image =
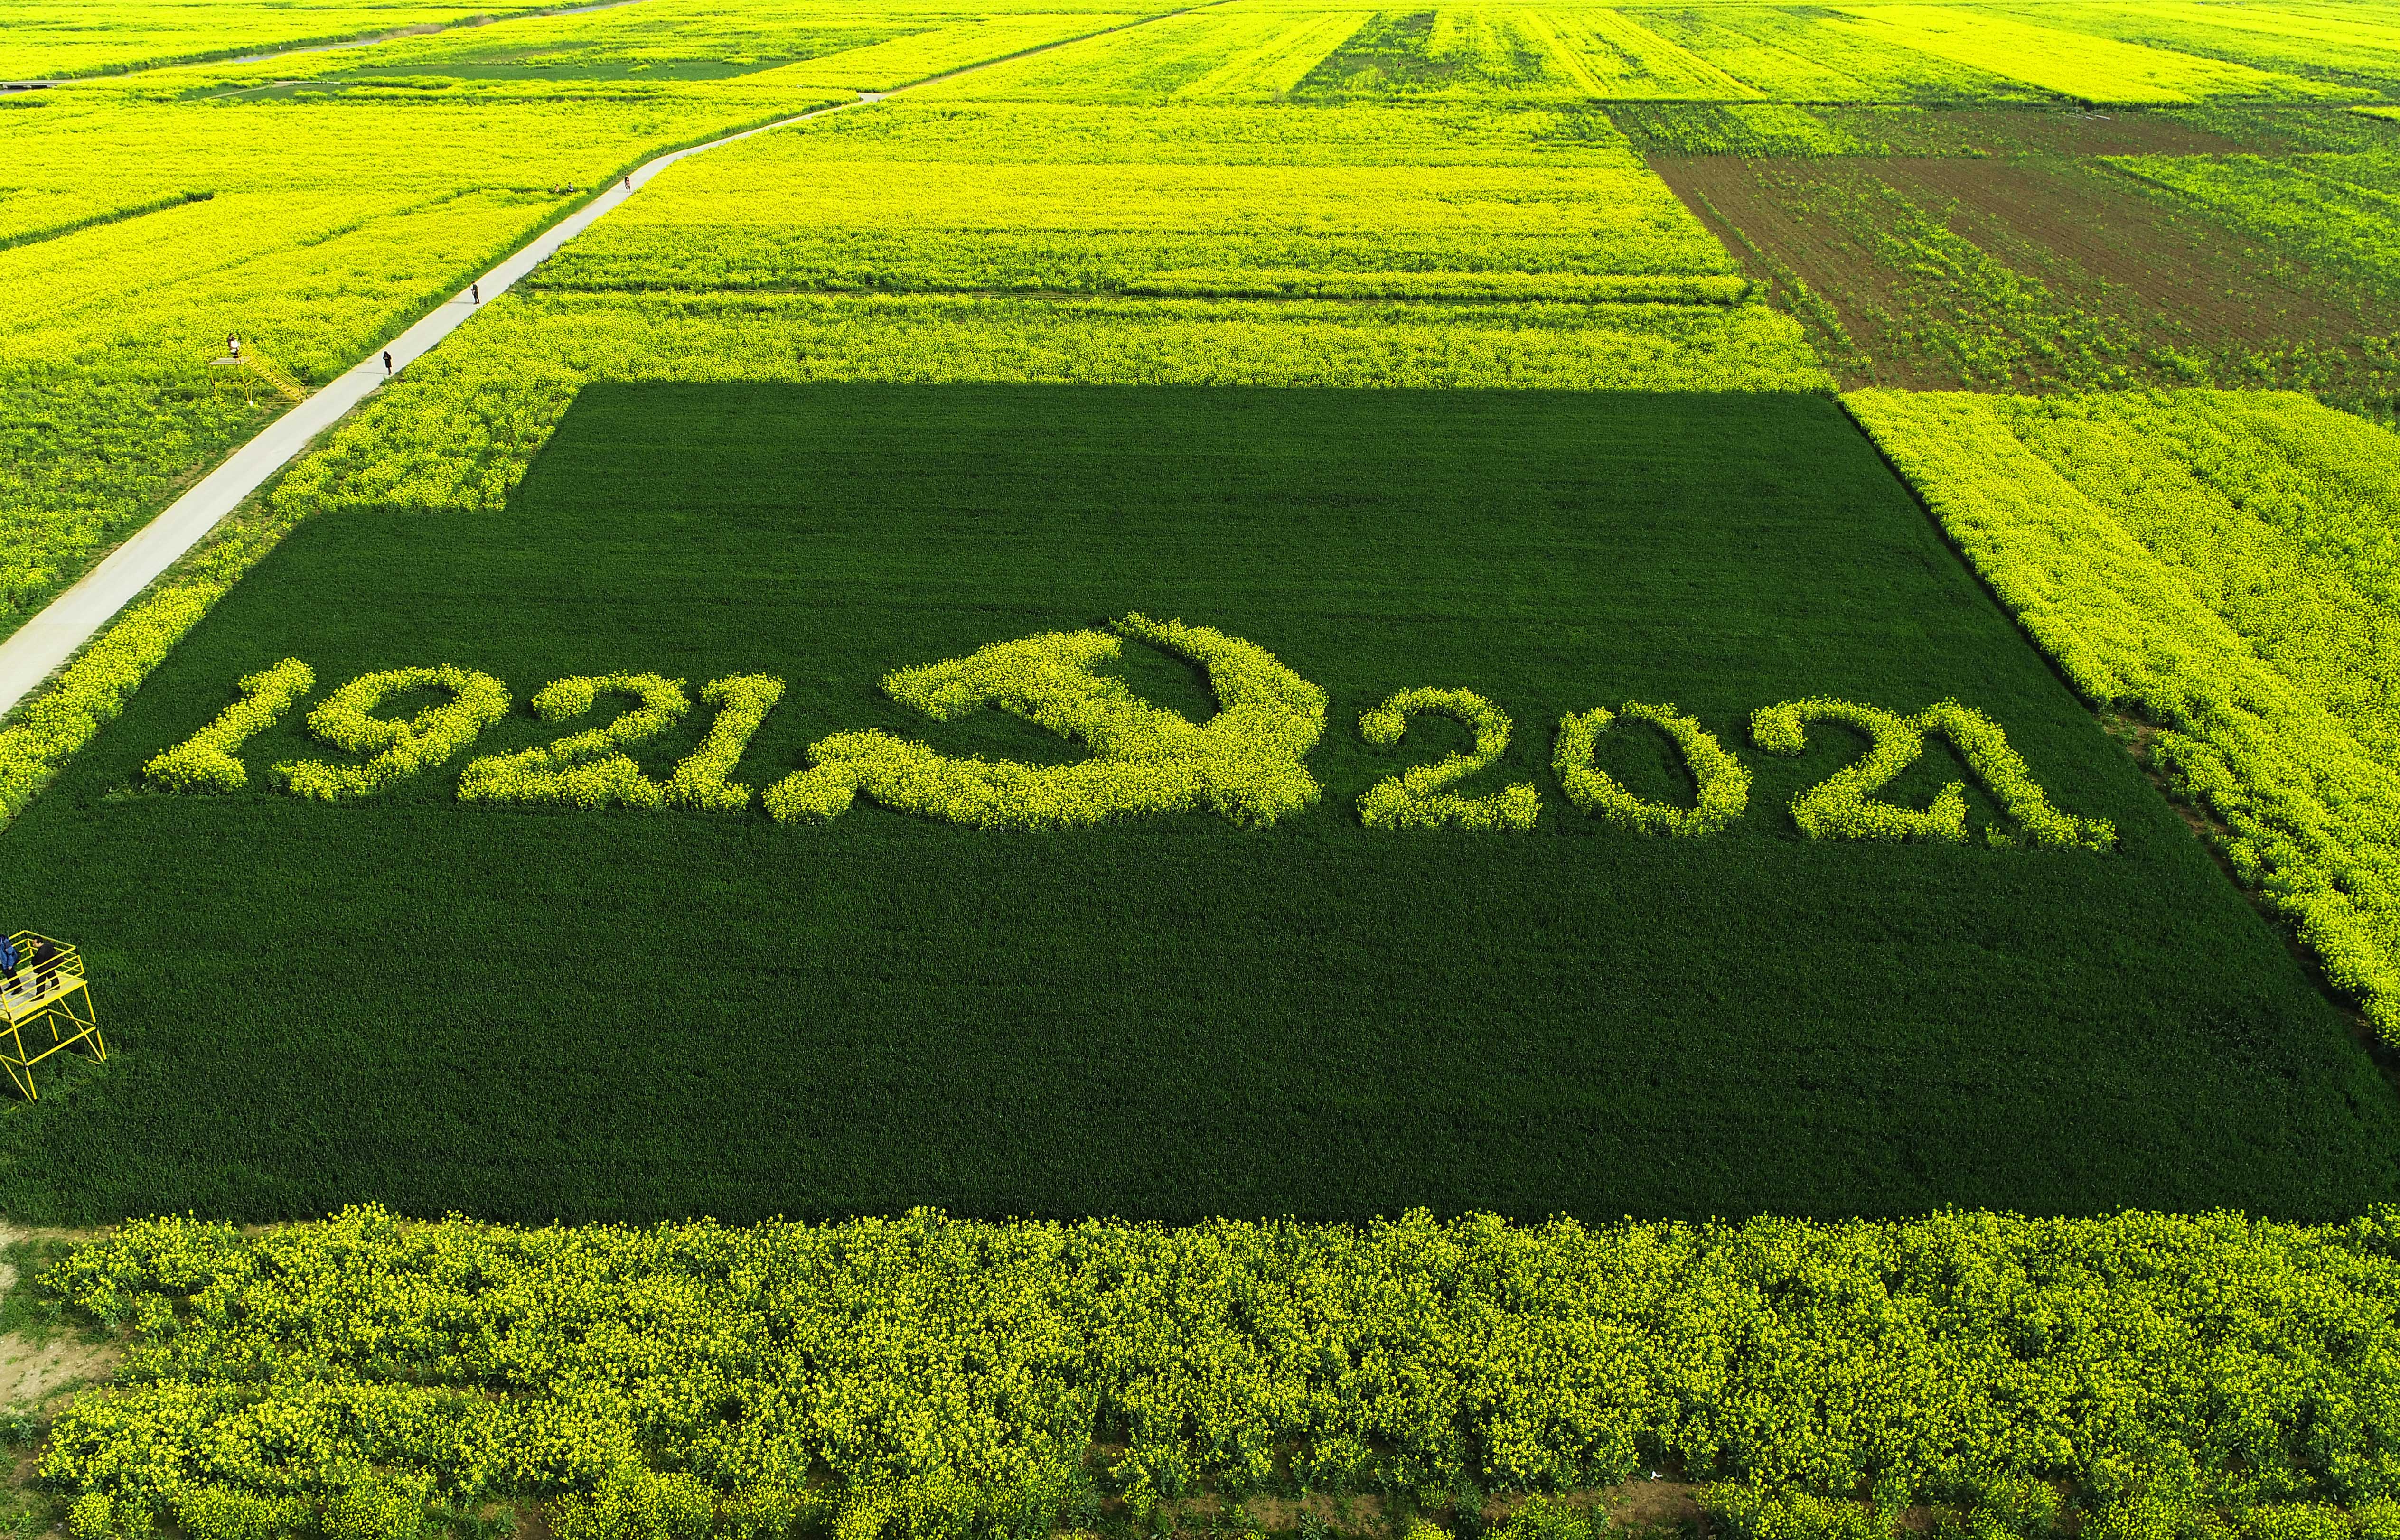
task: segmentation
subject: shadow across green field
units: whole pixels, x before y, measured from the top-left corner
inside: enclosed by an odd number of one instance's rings
[[[6,834],[0,913],[84,945],[115,1056],[0,1121],[0,1207],[23,1218],[91,1219],[166,1208],[267,1219],[361,1199],[509,1219],[811,1216],[939,1205],[966,1214],[1366,1216],[1417,1206],[1524,1215],[1894,1214],[1954,1204],[2052,1211],[2222,1206],[2324,1218],[2399,1195],[2400,1108],[2299,966],[1981,591],[1832,401],[1819,398],[916,386],[589,388],[502,516],[330,515],[305,525],[220,605],[53,790]],[[1330,693],[1317,807],[1265,832],[1195,814],[1057,835],[976,833],[862,805],[823,827],[686,813],[503,811],[457,802],[457,762],[356,806],[137,790],[142,762],[211,720],[241,675],[288,655],[310,661],[324,690],[370,669],[453,661],[498,675],[521,704],[477,752],[547,742],[523,700],[570,673],[775,674],[790,686],[737,774],[763,786],[829,731],[876,726],[953,751],[1059,761],[1080,751],[999,712],[937,725],[877,692],[884,671],[1139,609],[1248,636]],[[1749,746],[1750,710],[1811,693],[1910,710],[1953,695],[1999,720],[2058,806],[2117,822],[2113,854],[1809,841],[1783,810],[1861,746],[1824,728],[1790,761]],[[1677,841],[1622,834],[1569,810],[1548,764],[1561,715],[1630,701],[1674,701],[1737,750],[1756,779],[1748,816],[1719,837]],[[1358,712],[1416,684],[1473,688],[1516,720],[1506,760],[1463,791],[1533,781],[1546,810],[1530,835],[1388,834],[1361,827],[1354,801],[1374,781],[1464,740],[1425,721],[1394,751],[1360,742]],[[1678,772],[1654,736],[1619,730],[1607,763],[1647,795],[1672,794]],[[1129,645],[1134,688],[1197,715],[1210,708],[1190,669]],[[316,755],[296,713],[245,751],[251,768]],[[1894,789],[1917,806],[1961,769],[1940,754]],[[698,715],[642,755],[663,776],[705,726]]]

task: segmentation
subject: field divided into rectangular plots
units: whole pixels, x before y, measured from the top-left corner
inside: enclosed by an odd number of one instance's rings
[[[1612,131],[1568,116],[1355,109],[1255,114],[1225,107],[1117,108],[913,101],[870,114],[843,115],[708,159],[612,218],[540,273],[539,291],[756,290],[1054,293],[1734,302],[1749,288],[1725,252]]]
[[[2112,104],[2179,103],[2222,97],[2307,100],[2362,96],[2365,92],[2257,68],[1946,6],[1901,4],[1856,7],[1844,23],[1864,33],[1971,68],[1988,70],[2070,99]]]
[[[202,5],[177,0],[17,0],[7,7],[7,29],[0,37],[0,80],[71,78],[193,59],[220,58],[249,50],[264,51],[430,27],[439,27],[541,8],[529,5],[481,8],[457,3],[290,3],[286,0],[236,0]]]
[[[2219,386],[2311,388],[2387,414],[2400,373],[2389,337],[2400,318],[2400,274],[2390,255],[2400,234],[2400,127],[2355,109],[2217,105],[2098,114],[2027,110],[1652,106],[1612,114],[1693,210],[1737,252],[1771,304],[1798,319],[1846,383],[1921,388],[2018,388]]]
[[[2015,5],[1992,7],[2022,20],[2067,28],[2151,48],[2231,61],[2315,79],[2371,88],[2389,84],[2400,69],[2400,19],[2371,7],[2292,5],[2222,6],[2180,4],[2171,0],[2119,0],[2115,3],[2068,7]]]
[[[325,384],[590,194],[660,151],[1135,20],[1142,11],[1046,3],[1034,11],[888,3],[872,10],[648,0],[643,4],[466,26],[361,47],[207,63],[1,96],[7,148],[0,168],[0,632],[78,578],[88,564],[289,404],[277,388],[226,361],[228,338],[302,390]],[[129,6],[85,17],[79,35],[127,39],[152,26],[159,49],[191,51],[196,7]],[[303,38],[426,21],[423,7],[279,10]],[[47,8],[9,7],[7,42],[67,71],[102,57],[65,35],[42,43]],[[231,36],[264,21],[242,7],[218,7]]]
[[[1596,112],[1361,103],[1325,107],[1015,101],[1013,65],[688,162],[481,318],[470,341],[431,360],[293,481],[306,506],[498,507],[579,387],[591,380],[917,380],[1751,390],[1826,389],[1832,383],[1792,320],[1755,301],[1730,259]]]
[[[1677,10],[1643,10],[1632,13],[1643,24],[1775,99],[1805,102],[1983,102],[2045,99],[2046,92],[2010,75],[1905,46],[1875,31],[1857,27],[1847,12],[1754,5],[1729,5]]]
[[[1767,295],[1800,319],[1847,382],[1932,388],[2226,384],[2307,387],[2380,397],[2392,390],[2395,358],[2380,334],[2400,313],[2386,242],[2400,208],[2369,189],[2323,184],[2297,164],[2211,156],[2102,157],[2041,149],[2002,160],[1949,155],[1661,158],[1660,169],[1737,252]]]
[[[609,154],[723,117],[983,68],[676,167],[386,388],[0,733],[0,912],[82,945],[111,1054],[44,1064],[40,1100],[0,1112],[0,1211],[17,1224],[188,1209],[92,1242],[61,1275],[130,1345],[116,1382],[49,1425],[38,1499],[81,1540],[2391,1540],[2400,1206],[2400,30],[2340,0],[1349,7],[1242,0],[1167,13],[646,1],[284,62],[137,76],[116,105],[10,108],[37,176],[0,158],[0,277],[74,356],[29,395],[88,425],[105,349],[247,303],[278,355],[315,361]],[[43,470],[101,489],[135,451],[95,430]]]
[[[1475,6],[1401,9],[1235,1],[1177,12],[1051,0],[1026,8],[896,0],[870,8],[643,0],[643,4],[511,19],[326,51],[159,70],[8,99],[10,156],[0,170],[0,626],[20,619],[286,403],[274,389],[212,364],[227,336],[305,388],[323,383],[586,191],[657,150],[841,99],[1006,61],[927,89],[932,100],[1030,105],[1441,107],[1439,133],[1491,154],[1421,157],[1459,169],[1396,189],[1382,171],[1159,172],[1120,136],[1078,170],[891,184],[854,180],[923,170],[922,161],[811,146],[715,223],[732,243],[717,273],[647,272],[608,281],[734,287],[745,263],[770,286],[1099,291],[1166,295],[1548,301],[1723,300],[1744,287],[1703,230],[1670,231],[1657,189],[1621,153],[1618,126],[1654,150],[1811,157],[1855,155],[1938,129],[1832,119],[1873,107],[2246,103],[2315,110],[2388,99],[2400,76],[2400,43],[2376,18],[2319,9],[2132,4],[2082,7]],[[2228,317],[2269,316],[2263,337],[2182,325],[2179,295],[2133,295],[2142,334],[2063,324],[2058,312],[2115,304],[2114,275],[1985,250],[1989,262],[1918,235],[1954,223],[1941,202],[1844,188],[1804,218],[1893,237],[1866,262],[1846,250],[1825,273],[1744,229],[1771,257],[1747,269],[1807,322],[1853,383],[2025,383],[2061,360],[2065,383],[2280,383],[2372,390],[2355,348],[2326,342],[2308,310],[2324,292],[2316,266],[2373,266],[2387,176],[2372,168],[2322,168],[2276,189],[2233,167],[2125,167],[2111,189],[2210,208],[2247,239],[2306,245],[2268,284],[2221,284]],[[191,7],[124,5],[70,25],[43,6],[9,12],[22,75],[69,74],[198,48]],[[289,41],[457,19],[418,7],[222,10],[228,37]],[[1846,349],[1938,352],[1943,307],[2014,308],[1960,356],[1852,369]],[[1286,155],[1288,168],[1373,157],[1389,118],[1347,134],[1353,151]],[[807,219],[822,249],[757,253],[757,230]],[[1002,133],[997,166],[1044,157],[1032,133]],[[2339,230],[2287,217],[2311,193],[2340,209]],[[819,153],[845,166],[821,185],[797,170]],[[1475,252],[1434,230],[1444,223],[1493,237]],[[1537,131],[1507,121],[1519,109],[1559,115]],[[1199,143],[1223,145],[1228,120],[1193,127]],[[1630,245],[1682,246],[1664,259],[1629,260]],[[1819,190],[1797,186],[1769,198],[1807,206]],[[2388,333],[2373,306],[2354,334]],[[1905,294],[1875,293],[1889,265]],[[2240,202],[2202,190],[2242,180]]]
[[[2079,1213],[2123,1205],[2336,1216],[2394,1194],[2399,1108],[2325,993],[1981,588],[1840,409],[1803,326],[1836,333],[1676,168],[1644,163],[1617,127],[1685,112],[1806,148],[1786,164],[1934,179],[1968,156],[1883,153],[1907,137],[2066,90],[2324,114],[2366,88],[2084,33],[2031,63],[1968,54],[1941,7],[1331,10],[1234,4],[1120,26],[1129,12],[843,18],[843,48],[796,60],[749,31],[683,49],[621,16],[345,61],[330,93],[389,91],[447,64],[457,90],[564,101],[730,63],[771,90],[883,83],[1016,35],[1065,44],[680,165],[410,371],[278,488],[267,527],[296,526],[6,837],[22,852],[0,903],[46,902],[109,969],[119,1052],[0,1130],[0,1206],[67,1219],[159,1206],[275,1217],[359,1198],[518,1218],[872,1212],[928,1202],[975,1214],[1502,1213],[1911,1213],[1947,1203]],[[1201,722],[1240,690],[1100,628],[1139,613],[1245,638],[1326,698],[1271,828],[1236,828],[1221,788],[1092,829],[995,830],[1108,734],[1072,713],[917,711],[894,672],[1058,632],[1139,696]],[[600,798],[645,802],[687,760],[740,783],[726,811],[492,806],[458,795],[533,773],[467,759],[534,750],[561,734],[579,680],[616,679],[662,714]],[[323,805],[283,788],[345,784],[389,729],[320,707],[348,682],[406,667],[476,670],[502,709],[395,784]],[[1967,361],[2073,355],[2084,293],[2002,284],[1932,193],[1843,232],[1879,261],[1899,228],[2015,322]],[[173,792],[143,768],[287,658],[311,681],[246,747],[234,791]],[[1404,776],[1477,741],[1437,710],[1391,737],[1370,708],[1409,688],[1471,690],[1509,724],[1430,813]],[[1869,742],[1927,739],[1878,804],[1820,787]],[[1728,762],[1748,792],[1704,838],[1633,833],[1590,805],[1665,829]],[[1654,729],[1569,715],[1671,702],[1730,758],[1678,756]],[[2110,153],[2209,154],[2244,142],[2194,118],[2116,135]],[[754,735],[701,750],[751,683],[781,689]],[[432,710],[443,693],[406,683],[375,712]],[[1517,830],[1378,826],[1448,816]]]
[[[5,905],[43,904],[111,980],[112,1061],[8,1123],[10,1211],[87,1216],[153,1206],[280,1216],[363,1196],[503,1217],[817,1214],[934,1203],[974,1213],[1370,1214],[1414,1204],[1516,1213],[1907,1212],[1952,1202],[2053,1211],[2136,1205],[2338,1214],[2392,1192],[2396,1108],[2313,984],[1970,579],[1834,404],[1822,397],[856,386],[590,388],[504,513],[326,513],[307,524],[222,604],[52,792],[14,825]],[[997,710],[939,723],[881,693],[888,672],[1139,611],[1246,637],[1327,694],[1313,804],[1250,831],[1200,811],[1039,835],[961,827],[866,800],[821,825],[762,814],[464,806],[457,756],[374,796],[329,806],[278,792],[272,765],[330,756],[302,720],[335,687],[376,670],[446,663],[489,673],[518,702],[471,752],[511,753],[557,737],[522,703],[552,678],[646,671],[689,682],[765,674],[785,691],[730,773],[770,786],[839,730],[878,728],[946,752],[1057,766],[1087,751]],[[1813,695],[1907,712],[1953,697],[1997,721],[2058,810],[2114,825],[2107,852],[1803,838],[1786,805],[1859,754],[1862,738],[1822,721],[1791,758],[1754,746],[1752,712]],[[1706,838],[1644,837],[1574,810],[1550,763],[1561,715],[1672,701],[1732,752],[1754,784],[1732,826]],[[1418,685],[1474,689],[1513,722],[1506,749],[1459,793],[1527,785],[1542,809],[1527,833],[1396,832],[1363,825],[1357,801],[1379,781],[1468,743],[1439,716],[1416,716],[1396,748],[1363,741],[1360,713]],[[252,785],[225,796],[145,789],[143,765],[221,712],[240,678],[289,656],[309,663],[320,688],[241,749]],[[1602,737],[1599,764],[1644,797],[1689,797],[1667,741],[1629,724]],[[1960,780],[1971,827],[2014,828],[1976,773],[1938,743],[1885,794],[1914,808]],[[1109,674],[1196,720],[1212,709],[1203,674],[1132,642]],[[715,713],[702,707],[633,750],[657,778],[692,752]]]
[[[2293,61],[2287,48],[2269,46],[2245,59],[2240,34],[2206,33],[2207,6],[2187,7],[2207,35],[2197,48],[2144,40],[2141,18],[2101,6],[2087,24],[2081,8],[1855,4],[1836,7],[1463,7],[1377,12],[1291,89],[1294,100],[1357,98],[1505,101],[1777,101],[1832,104],[1902,102],[1961,104],[2004,101],[2064,101],[2113,105],[2187,103],[2212,100],[2337,102],[2374,100],[2375,85],[2341,69]],[[2373,75],[2381,58],[2371,28],[2358,28],[2339,58]]]
[[[1004,94],[1016,100],[1148,102],[1177,100],[1263,101],[1282,97],[1374,15],[1367,10],[1340,10],[1294,13],[1220,4],[1168,15],[1124,35],[1095,36],[980,73],[973,80],[934,86],[928,93]]]

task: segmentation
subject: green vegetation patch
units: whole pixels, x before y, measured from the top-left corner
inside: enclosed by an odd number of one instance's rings
[[[1498,8],[1379,12],[1297,83],[1293,94],[1299,98],[1535,100],[1566,100],[1585,95],[1585,89],[1563,66],[1551,43],[1527,20],[1531,13]]]
[[[2366,400],[2390,397],[2400,361],[2384,334],[2396,313],[2386,241],[2398,203],[2373,189],[2329,183],[2299,163],[2176,154],[2124,157],[2080,153],[2073,139],[2083,133],[2097,151],[2136,141],[2207,140],[2200,129],[2152,116],[2084,129],[2061,114],[2026,115],[2013,143],[1991,133],[1999,154],[1954,157],[1942,114],[1852,118],[1936,149],[1937,155],[1767,160],[1714,157],[1660,157],[1656,167],[1744,260],[1773,301],[1800,319],[1847,384],[1980,388],[2217,385],[2312,388]],[[1974,125],[1997,115],[1954,115]]]
[[[241,1218],[310,1213],[355,1197],[498,1217],[827,1214],[941,1204],[967,1213],[1370,1216],[1413,1205],[1520,1214],[1902,1213],[1952,1202],[2044,1212],[2147,1206],[2335,1215],[2392,1195],[2399,1108],[2299,966],[1981,591],[1834,404],[1820,397],[893,386],[590,388],[503,514],[331,513],[305,524],[201,623],[48,796],[7,832],[6,912],[85,946],[113,1053],[8,1118],[0,1206],[31,1218],[189,1208]],[[271,790],[280,762],[361,763],[307,736],[299,708],[241,747],[251,789],[225,796],[140,790],[144,763],[216,719],[242,679],[290,657],[314,669],[309,711],[361,675],[443,664],[495,675],[517,702],[471,752],[509,754],[559,738],[524,702],[566,676],[777,677],[786,688],[727,777],[770,787],[832,734],[873,729],[941,753],[1060,766],[1087,752],[1003,711],[933,716],[879,690],[885,675],[1048,632],[1094,630],[1136,611],[1248,639],[1326,696],[1313,803],[1250,830],[1203,811],[1052,833],[989,831],[898,814],[878,785],[822,826],[740,814],[461,806],[460,757],[333,806]],[[2107,850],[1995,848],[1983,836],[2021,832],[1943,741],[1875,795],[1938,835],[1945,782],[1965,782],[1957,842],[1803,838],[1787,807],[1863,754],[1867,737],[1812,706],[1796,754],[1753,747],[1751,713],[1822,696],[1875,723],[1954,699],[1996,722],[2054,810],[2112,825]],[[1427,711],[1384,748],[1360,733],[1367,708],[1419,687],[1475,692],[1514,730],[1451,795],[1535,797],[1527,832],[1367,827],[1357,810],[1371,786],[1468,746],[1468,726]],[[1671,702],[1736,756],[1751,784],[1738,817],[1677,837],[1629,828],[1585,773],[1576,811],[1551,764],[1555,727],[1569,713],[1624,712],[1587,752],[1633,799],[1689,806],[1685,759],[1628,704]],[[1213,709],[1202,675],[1161,648],[1127,640],[1106,675],[1196,721]],[[695,752],[715,711],[698,709],[629,751],[655,781]]]
[[[1782,103],[1723,104],[1653,103],[1620,106],[1610,111],[1613,121],[1637,147],[1653,154],[1763,157],[1807,157],[1870,153],[1877,149],[1801,108]]]
[[[2400,257],[2394,256],[2395,222],[2400,222],[2400,157],[2386,147],[2355,154],[2315,154],[2281,161],[2255,156],[2199,157],[2126,157],[2112,162],[2132,175],[2196,204],[2232,227],[2264,238],[2304,258],[2357,275],[2387,295],[2400,293]],[[2390,342],[2370,337],[2368,345],[2391,351]]]

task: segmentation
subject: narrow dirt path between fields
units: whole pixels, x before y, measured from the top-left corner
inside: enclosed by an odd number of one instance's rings
[[[0,1409],[11,1411],[41,1407],[61,1393],[103,1382],[110,1376],[123,1349],[118,1342],[88,1341],[70,1329],[33,1330],[21,1327],[0,1333]],[[38,1230],[0,1221],[0,1253],[25,1242],[45,1239],[86,1239],[91,1232]],[[0,1255],[0,1297],[11,1293],[20,1282],[16,1261]]]
[[[1043,52],[1228,2],[1206,0],[987,60],[880,92],[862,92],[852,102],[823,107],[656,157],[574,210],[333,382],[319,389],[231,454],[169,507],[102,560],[74,586],[0,643],[0,717],[27,699],[118,614],[266,482],[392,376],[431,349],[472,315],[478,291],[485,302],[507,291],[571,239],[682,158]]]

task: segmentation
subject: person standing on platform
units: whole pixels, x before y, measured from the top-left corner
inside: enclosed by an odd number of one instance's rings
[[[36,935],[31,960],[35,971],[34,986],[37,998],[48,994],[56,987],[61,954],[48,938]]]

